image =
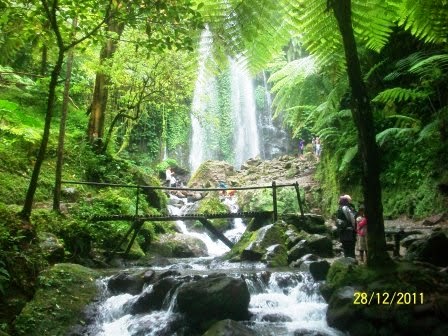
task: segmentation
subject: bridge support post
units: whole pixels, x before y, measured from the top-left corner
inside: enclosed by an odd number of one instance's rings
[[[139,186],[137,186],[136,191],[136,203],[135,212],[135,216],[138,216],[139,204],[139,195],[140,193],[139,188],[140,190]]]
[[[128,245],[125,251],[124,256],[126,257],[128,254],[136,238],[136,237],[141,229],[144,222],[145,221],[139,220],[135,220],[132,225],[131,229],[135,230]]]
[[[272,188],[273,206],[273,219],[274,223],[278,220],[278,216],[277,201],[276,184],[276,183],[274,180],[272,183]]]
[[[301,200],[299,187],[298,182],[295,182],[294,186],[296,191],[298,203],[302,218],[303,216],[304,218],[304,212],[302,202]]]
[[[215,236],[220,240],[227,246],[230,248],[232,248],[234,244],[222,233],[214,227],[210,221],[203,217],[199,217],[198,219],[206,228],[208,230]]]

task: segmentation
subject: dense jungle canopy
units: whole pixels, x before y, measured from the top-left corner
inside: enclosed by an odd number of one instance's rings
[[[91,245],[112,246],[114,237],[127,231],[124,223],[99,230],[81,218],[91,213],[105,213],[112,208],[128,209],[132,207],[131,191],[101,190],[100,202],[93,206],[87,201],[76,205],[77,216],[67,218],[60,225],[58,215],[66,206],[61,197],[61,180],[67,180],[156,185],[168,164],[187,172],[191,135],[191,110],[199,57],[199,41],[205,28],[211,32],[213,60],[206,69],[218,76],[221,91],[227,91],[229,55],[239,61],[257,78],[267,73],[274,114],[295,139],[303,138],[309,143],[312,134],[319,136],[325,145],[316,176],[321,186],[321,193],[316,195],[323,212],[328,215],[334,212],[338,195],[347,191],[365,203],[369,226],[369,265],[373,267],[390,262],[385,250],[384,216],[419,218],[446,210],[448,187],[448,3],[442,0],[202,0],[44,0],[26,1],[0,0],[0,222],[0,295],[13,279],[30,295],[34,284],[12,277],[7,264],[23,263],[27,273],[35,273],[41,260],[29,260],[23,254],[40,230],[56,233],[63,238],[73,256],[82,255]],[[233,143],[227,138],[232,121],[226,114],[229,99],[221,94],[219,103],[222,119],[213,123],[223,139],[219,144],[222,160],[231,160]],[[147,200],[141,207],[148,213],[157,213],[165,204]],[[264,104],[263,92],[257,87],[257,104]],[[14,227],[8,224],[17,213],[21,222]],[[154,235],[159,228],[153,226],[149,231]],[[93,191],[86,188],[81,191],[87,195]]]

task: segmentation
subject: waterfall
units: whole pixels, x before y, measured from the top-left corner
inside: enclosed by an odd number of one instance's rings
[[[270,92],[266,73],[263,70],[262,77],[259,82],[259,86],[262,87],[264,94],[264,107],[259,106],[258,116],[260,137],[261,141],[260,148],[263,159],[269,160],[277,156],[291,151],[291,135],[283,128],[283,122],[280,117],[273,121],[273,113],[272,98]]]
[[[192,138],[189,161],[192,170],[194,170],[204,161],[213,157],[210,135],[213,131],[213,127],[210,124],[218,110],[217,86],[216,79],[207,68],[208,63],[212,60],[211,50],[212,44],[212,36],[210,30],[206,29],[202,32],[199,47],[199,55],[198,74],[195,86],[192,105],[191,121],[192,127]]]
[[[203,161],[210,160],[221,160],[221,154],[221,145],[217,128],[220,119],[217,77],[208,68],[213,61],[212,52],[212,33],[206,28],[202,33],[199,48],[198,73],[194,91],[191,116],[192,132],[189,163],[192,171],[196,170]],[[238,169],[245,160],[260,154],[256,114],[255,97],[253,81],[247,70],[242,67],[241,63],[229,57],[230,85],[230,104],[233,127],[233,137],[227,140],[227,145],[234,147],[234,164]]]
[[[232,111],[234,118],[234,144],[235,158],[234,164],[238,169],[244,161],[260,154],[258,131],[256,117],[256,110],[253,83],[248,71],[242,68],[236,60],[229,59],[231,74],[231,93]]]

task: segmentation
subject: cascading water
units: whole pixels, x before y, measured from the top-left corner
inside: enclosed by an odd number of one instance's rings
[[[262,159],[271,159],[281,154],[290,153],[291,149],[291,136],[282,126],[282,121],[280,117],[275,120],[273,118],[273,111],[272,100],[270,92],[266,73],[263,70],[262,75],[262,80],[259,84],[259,88],[263,90],[264,94],[264,106],[260,106],[258,111],[258,127],[261,141],[260,146]]]
[[[219,112],[218,89],[216,76],[207,69],[209,63],[214,61],[211,53],[212,39],[211,32],[207,29],[202,32],[199,48],[198,76],[195,85],[191,116],[192,130],[192,136],[189,161],[191,170],[196,170],[203,161],[210,160],[221,160],[221,145],[216,125],[220,117]],[[244,161],[260,154],[253,80],[247,71],[236,60],[229,58],[230,82],[230,105],[233,128],[233,139],[226,139],[233,142],[234,152],[234,164],[238,169]]]
[[[235,154],[234,163],[238,169],[244,161],[260,154],[255,101],[253,83],[248,71],[242,68],[236,60],[229,59],[231,74],[231,91],[232,111],[234,118],[234,124],[236,128],[234,132],[234,148]]]
[[[281,336],[306,335],[317,335],[330,336],[343,334],[327,325],[325,320],[326,304],[320,295],[318,289],[319,284],[314,281],[309,273],[303,272],[268,269],[261,263],[231,263],[225,262],[209,257],[177,260],[173,260],[171,265],[150,268],[156,272],[160,272],[183,269],[183,273],[172,281],[181,281],[189,276],[197,277],[215,273],[225,273],[229,276],[237,278],[243,277],[246,283],[250,293],[249,311],[251,315],[250,320],[240,322],[260,336],[276,335]],[[136,295],[127,294],[113,295],[107,291],[107,284],[110,277],[100,281],[99,285],[103,290],[103,298],[99,306],[95,324],[90,327],[87,335],[104,336],[166,336],[170,335],[187,336],[192,334],[185,330],[183,316],[175,310],[178,288],[167,293],[160,309],[147,312],[135,312],[134,305],[146,295],[151,295],[154,289],[152,284],[143,288],[142,292]],[[184,223],[177,222],[184,234],[193,236],[202,240],[206,243],[210,255],[218,255],[228,249],[223,243],[214,241],[206,234],[191,232]],[[170,196],[176,199],[175,203],[184,205],[180,206],[169,206],[169,211],[173,214],[182,214],[194,205],[185,199],[180,199]],[[243,221],[236,221],[233,229],[225,232],[226,237],[233,241],[241,235],[245,228]],[[233,213],[238,210],[234,200],[227,198],[223,201]]]
[[[212,36],[210,30],[206,29],[202,32],[199,47],[199,54],[198,75],[196,80],[192,106],[191,120],[192,126],[192,140],[189,161],[191,169],[194,170],[204,161],[214,157],[211,144],[213,139],[212,135],[213,129],[205,119],[211,120],[213,116],[218,110],[217,86],[216,79],[207,69],[207,65],[212,59],[211,49],[212,45]]]

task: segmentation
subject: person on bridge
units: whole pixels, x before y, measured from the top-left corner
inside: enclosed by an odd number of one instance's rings
[[[355,213],[351,206],[351,197],[348,195],[344,195],[339,198],[339,207],[337,211],[336,218],[336,225],[338,230],[340,243],[341,242],[344,254],[344,257],[348,257],[355,258],[356,231],[356,226]]]

